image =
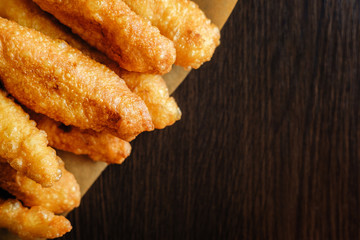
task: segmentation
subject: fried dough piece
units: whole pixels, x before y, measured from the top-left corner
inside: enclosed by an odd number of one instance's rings
[[[105,55],[91,47],[81,39],[70,32],[69,29],[61,24],[49,14],[43,11],[34,3],[30,0],[9,0],[5,1],[0,1],[0,17],[4,17],[17,22],[21,25],[37,30],[49,36],[54,39],[59,39],[64,40],[72,46],[78,49],[95,60],[107,66],[120,76],[126,82],[127,86],[143,100],[148,108],[150,114],[156,129],[161,129],[172,124],[181,118],[181,112],[174,99],[169,96],[168,90],[165,82],[162,77],[157,75],[129,72],[120,68],[117,63],[109,59]]]
[[[147,106],[151,115],[155,128],[160,129],[173,124],[181,118],[181,112],[174,98],[169,96],[168,89],[165,82],[162,77],[158,75],[144,74],[136,73],[118,69],[118,74],[121,78],[125,79],[128,86],[133,92],[140,96]]]
[[[52,14],[63,23],[71,28],[78,35],[101,51],[107,54],[108,57],[119,63],[121,67],[129,71],[163,74],[170,71],[171,67],[175,60],[176,55],[173,42],[161,35],[158,29],[150,24],[150,22],[140,17],[136,14],[121,0],[90,0],[86,1],[80,0],[65,0],[61,1],[55,0],[34,0],[42,9]]]
[[[59,214],[69,211],[80,205],[80,188],[73,174],[67,171],[61,163],[61,167],[63,174],[61,179],[52,186],[48,188],[44,188],[39,184],[13,169],[6,163],[0,163],[0,187],[2,188],[23,202],[27,207],[40,206],[54,213]]]
[[[0,75],[7,90],[22,104],[36,112],[44,114],[67,125],[73,125],[85,129],[92,129],[96,131],[106,130],[115,135],[125,140],[131,140],[140,132],[153,130],[153,124],[147,108],[143,101],[135,94],[130,91],[123,80],[111,70],[99,63],[84,55],[61,40],[55,40],[32,29],[26,28],[0,17]]]
[[[71,224],[65,217],[61,216],[57,216],[53,213],[41,207],[33,207],[29,209],[25,207],[23,207],[20,201],[13,199],[4,200],[0,199],[0,228],[5,228],[14,233],[25,239],[46,238],[51,239],[55,238],[60,237],[72,229]]]
[[[88,129],[83,130],[72,126],[67,126],[48,117],[44,115],[34,113],[30,113],[32,118],[37,122],[37,127],[47,133],[49,143],[52,147],[77,154],[83,154],[88,156],[95,161],[103,161],[110,164],[113,163],[120,164],[130,155],[131,149],[131,145],[127,142],[108,133],[102,132],[98,132]]]
[[[0,156],[6,161],[15,169],[30,178],[44,186],[50,186],[60,179],[61,175],[61,172],[55,150],[47,146],[48,142],[44,131],[40,131],[36,126],[35,122],[29,119],[29,115],[23,111],[23,109],[7,97],[7,93],[0,89]]]
[[[219,44],[220,35],[219,30],[205,15],[198,5],[191,1],[187,0],[145,0],[141,1],[129,0],[123,0],[132,10],[149,21],[160,30],[161,34],[173,41],[176,49],[176,59],[175,64],[188,68],[198,68],[206,61],[210,61],[215,49]]]
[[[61,23],[51,15],[43,10],[31,0],[4,0],[0,2],[0,17],[8,19],[14,21],[23,26],[34,29],[54,39],[60,39],[65,41],[71,46],[80,50],[85,54],[91,57],[96,54],[100,55],[96,58],[108,59],[105,55],[99,52],[92,47],[89,46],[86,42],[76,35],[72,33],[70,29]],[[107,61],[111,62],[116,65],[118,64],[110,60]]]

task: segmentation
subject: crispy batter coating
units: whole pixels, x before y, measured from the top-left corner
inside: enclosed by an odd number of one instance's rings
[[[67,27],[58,22],[58,20],[48,13],[43,11],[42,9],[31,0],[7,0],[5,1],[0,1],[0,17],[8,19],[14,21],[23,26],[34,29],[54,39],[60,39],[66,41],[70,45],[84,52],[87,50],[82,48],[83,45],[86,45],[89,51],[95,51],[86,42],[76,35],[71,33],[71,30]]]
[[[52,147],[77,154],[83,154],[88,156],[95,161],[103,161],[109,163],[121,164],[130,154],[131,150],[131,145],[127,142],[108,133],[102,132],[98,132],[88,129],[83,130],[72,126],[66,126],[63,124],[47,117],[47,116],[35,113],[31,113],[31,118],[37,122],[37,127],[47,133],[49,142]]]
[[[157,75],[129,72],[120,68],[117,63],[109,59],[105,55],[89,46],[87,43],[70,32],[68,28],[61,24],[55,19],[47,13],[43,11],[34,3],[30,0],[9,0],[5,1],[0,1],[0,16],[17,22],[21,25],[37,30],[55,39],[60,39],[64,40],[72,46],[78,49],[95,60],[107,66],[118,74],[126,83],[132,91],[142,98],[148,108],[154,124],[155,128],[161,129],[172,124],[181,118],[181,112],[174,99],[169,96],[166,84],[162,77]]]
[[[23,202],[27,207],[40,206],[57,214],[63,213],[71,210],[80,205],[80,188],[73,174],[67,171],[61,163],[61,167],[63,174],[61,179],[52,186],[47,188],[42,187],[42,186],[13,169],[6,163],[0,163],[0,187],[7,191]]]
[[[16,23],[0,18],[0,75],[7,90],[20,102],[30,109],[48,116],[67,125],[73,125],[85,129],[89,128],[98,131],[106,130],[119,137],[126,140],[131,140],[140,132],[153,130],[153,124],[147,108],[143,101],[135,94],[130,91],[123,80],[111,70],[99,63],[84,55],[61,40],[55,40],[34,30],[20,26]]]
[[[121,67],[130,71],[163,74],[170,71],[176,55],[173,42],[160,34],[159,30],[151,25],[150,22],[138,16],[121,0],[90,0],[86,1],[80,0],[33,0],[43,9],[52,14],[63,23],[71,28],[77,34],[92,45],[108,55],[112,59],[119,63]]]
[[[22,108],[16,104],[12,100],[7,97],[7,93],[0,89],[0,157],[4,158],[12,167],[28,177],[41,184],[44,186],[50,186],[60,179],[61,173],[55,150],[47,146],[48,142],[46,138],[46,133],[36,128],[35,122],[30,120],[28,114],[24,112]]]
[[[4,200],[0,199],[0,228],[5,228],[14,233],[18,235],[23,239],[47,238],[50,239],[60,237],[72,229],[71,224],[65,217],[61,216],[57,216],[53,213],[41,207],[33,207],[29,209],[25,207],[23,207],[19,200],[12,199]]]
[[[118,73],[121,78],[125,79],[128,86],[132,91],[142,98],[148,108],[152,118],[155,128],[160,129],[173,124],[181,118],[181,112],[174,98],[169,96],[168,89],[165,82],[161,76],[157,75],[136,73],[118,69]]]
[[[173,41],[176,49],[176,60],[175,64],[188,68],[196,68],[200,67],[202,63],[211,59],[215,49],[219,44],[220,35],[219,30],[205,15],[198,5],[191,1],[187,0],[145,0],[141,1],[127,0],[123,0],[134,12],[150,21],[152,25],[158,27],[162,35],[166,36]]]

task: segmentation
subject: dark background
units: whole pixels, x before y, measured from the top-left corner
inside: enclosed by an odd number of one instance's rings
[[[133,142],[133,154],[121,166],[109,166],[82,200],[82,205],[68,216],[75,228],[63,239],[287,239],[360,239],[359,183],[360,87],[359,71],[360,67],[360,8],[358,0],[281,0],[277,1],[257,0],[240,0],[222,31],[222,43],[209,63],[191,73],[174,94],[183,112],[182,120],[164,130],[143,134]]]

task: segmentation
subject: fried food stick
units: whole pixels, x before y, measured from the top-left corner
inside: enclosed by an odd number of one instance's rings
[[[30,113],[32,119],[34,119],[37,123],[37,127],[47,133],[49,145],[55,148],[77,154],[83,154],[88,156],[95,161],[103,161],[110,164],[113,163],[120,164],[130,155],[131,147],[129,143],[123,140],[105,132],[98,132],[88,129],[83,130],[72,126],[67,126],[48,117],[44,115],[34,113]]]
[[[70,32],[68,28],[61,24],[49,14],[43,11],[34,3],[30,0],[9,0],[5,1],[0,1],[0,16],[16,22],[23,26],[35,29],[54,39],[59,39],[64,40],[72,46],[78,49],[95,60],[107,66],[120,76],[126,82],[127,86],[143,100],[148,108],[150,114],[156,129],[161,129],[172,124],[181,118],[181,112],[174,99],[169,96],[168,90],[165,82],[161,76],[157,75],[129,72],[119,67],[117,63],[109,59],[105,55],[91,47],[81,39]]]
[[[23,109],[7,97],[7,93],[0,89],[0,157],[2,158],[11,165],[11,167],[44,186],[50,186],[60,179],[61,175],[61,172],[55,150],[47,146],[48,143],[45,132],[38,129],[35,122],[29,119],[29,115],[23,111]]]
[[[182,114],[174,98],[169,96],[168,89],[165,82],[161,76],[148,74],[143,74],[117,69],[116,71],[121,78],[126,79],[127,84],[130,89],[135,93],[142,98],[148,108],[152,118],[155,128],[162,129],[173,124],[180,119]]]
[[[26,28],[0,17],[0,75],[7,90],[21,103],[36,112],[44,114],[67,125],[73,125],[85,129],[92,129],[96,131],[105,130],[125,140],[131,140],[140,132],[153,130],[153,124],[147,108],[143,101],[135,94],[130,91],[123,80],[112,71],[103,65],[87,57],[61,40],[54,40],[32,29]]]
[[[86,1],[80,0],[65,0],[61,1],[55,0],[34,0],[42,9],[52,14],[64,24],[68,26],[77,34],[92,45],[108,55],[108,57],[119,63],[121,67],[129,71],[163,74],[170,71],[171,67],[175,60],[175,49],[172,41],[161,35],[158,29],[150,24],[150,22],[138,16],[121,0],[90,0]]]
[[[54,213],[59,214],[69,211],[80,205],[80,188],[73,174],[67,171],[62,164],[61,168],[63,173],[62,178],[51,187],[47,188],[42,187],[42,186],[13,169],[6,163],[0,163],[0,187],[16,197],[18,199],[22,201],[27,207],[40,206]]]
[[[188,68],[198,68],[204,61],[209,61],[213,54],[215,49],[219,44],[220,35],[219,30],[205,15],[195,2],[187,0],[145,0],[141,1],[131,0],[123,0],[131,9],[139,15],[150,21],[152,25],[158,27],[162,35],[166,36],[173,41],[176,49],[176,59],[175,64]]]
[[[21,237],[21,238],[26,239],[44,238],[51,239],[60,237],[72,229],[70,222],[66,218],[62,216],[57,216],[53,213],[41,207],[33,207],[29,209],[25,207],[23,207],[19,200],[12,199],[4,200],[0,199],[0,228],[5,228]]]
[[[0,17],[8,19],[14,21],[23,26],[34,29],[54,39],[60,39],[65,41],[71,46],[80,50],[85,54],[91,57],[94,55],[100,55],[96,58],[104,59],[102,60],[109,59],[103,54],[99,52],[92,47],[89,46],[86,42],[76,35],[71,33],[71,30],[67,27],[59,22],[58,20],[48,13],[43,11],[40,7],[31,0],[8,0],[6,1],[0,1]],[[115,65],[119,65],[118,64],[110,60],[107,61],[111,62]]]

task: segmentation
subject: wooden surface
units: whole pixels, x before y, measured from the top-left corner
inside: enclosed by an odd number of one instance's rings
[[[222,31],[222,43],[211,62],[192,72],[174,94],[183,112],[183,120],[164,130],[141,135],[133,144],[133,154],[123,165],[109,167],[85,196],[80,207],[68,216],[75,229],[63,239],[287,239],[360,239],[359,215],[360,123],[360,80],[359,76],[360,64],[360,4],[358,0],[345,0],[313,1],[303,0],[285,1],[247,0],[239,1],[232,15]]]

